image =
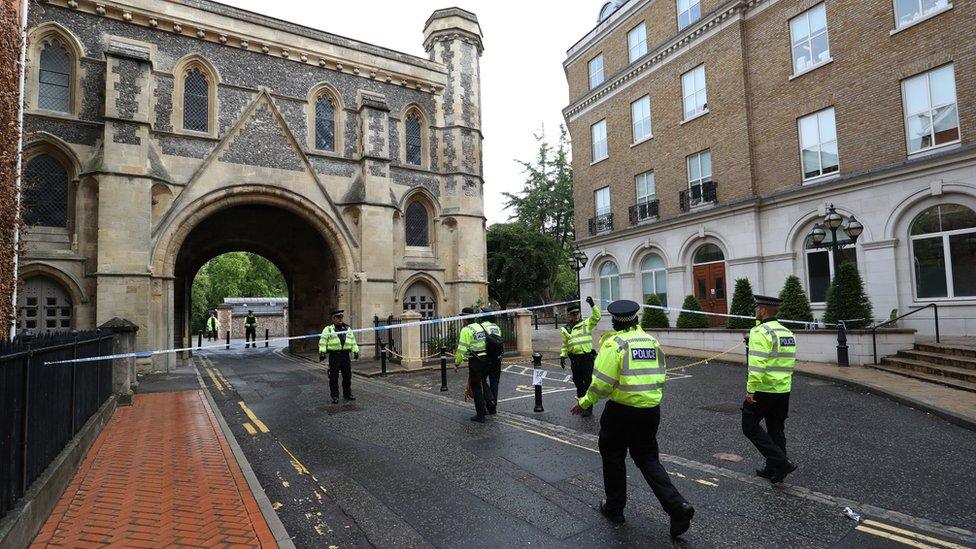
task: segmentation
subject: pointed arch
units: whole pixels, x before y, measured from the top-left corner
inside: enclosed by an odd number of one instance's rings
[[[411,296],[411,289],[417,285],[421,285],[429,289],[433,299],[434,307],[433,311],[428,311],[432,316],[436,316],[439,312],[439,304],[446,302],[446,293],[442,284],[435,278],[426,273],[414,273],[397,286],[395,293],[395,299],[397,303],[400,303],[403,310],[416,310],[423,315],[428,316],[421,308],[423,306],[416,304],[410,308],[408,301]]]
[[[81,167],[78,157],[67,143],[57,137],[45,132],[39,132],[30,136],[24,148],[23,159],[25,177],[24,202],[26,210],[24,219],[30,225],[50,228],[45,230],[67,231],[69,235],[74,231],[76,219],[75,209],[79,174]]]
[[[174,83],[172,105],[173,126],[175,131],[206,135],[215,138],[218,133],[218,116],[219,104],[217,96],[217,88],[220,83],[219,74],[214,66],[205,58],[198,54],[190,54],[177,61],[173,69]]]
[[[401,116],[400,129],[400,162],[407,165],[411,165],[425,169],[429,168],[430,162],[430,125],[429,118],[420,106],[415,103],[411,103],[406,106]]]
[[[344,150],[344,133],[345,115],[344,106],[339,92],[332,84],[321,82],[310,89],[308,96],[307,108],[308,148],[317,152],[335,153],[341,155]]]
[[[81,60],[86,54],[81,42],[73,33],[63,26],[54,22],[47,22],[33,28],[28,34],[28,70],[25,89],[27,109],[52,113],[75,118],[79,116],[81,109],[81,100],[80,83],[82,75]]]

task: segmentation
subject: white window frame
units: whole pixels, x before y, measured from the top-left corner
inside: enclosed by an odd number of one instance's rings
[[[591,162],[594,164],[609,157],[609,150],[607,132],[607,119],[602,119],[591,126]],[[598,155],[599,151],[597,146],[602,144],[602,156]]]
[[[594,191],[594,207],[595,217],[597,217],[612,213],[611,195],[609,186],[605,186]],[[600,198],[601,194],[605,194],[606,198],[606,205],[602,209],[600,206]]]
[[[614,260],[608,260],[601,263],[598,273],[600,284],[600,297],[605,300],[614,301],[620,298],[620,271],[619,266]],[[602,274],[603,269],[609,264],[613,264],[617,274],[610,274],[606,275]],[[604,295],[603,287],[604,281],[606,281],[610,295]],[[616,292],[614,292],[614,288],[616,285]]]
[[[650,99],[649,95],[646,95],[631,103],[632,129],[633,144],[635,145],[652,138],[653,134]],[[646,124],[646,132],[643,131]]]
[[[827,301],[813,301],[812,298],[810,277],[809,256],[814,253],[826,253],[828,264],[828,286],[833,280],[836,274],[834,264],[834,252],[832,248],[807,248],[804,245],[805,250],[804,261],[804,269],[806,277],[806,288],[811,300],[811,305],[824,305]],[[845,241],[847,243],[841,243],[838,248],[845,249],[855,249],[855,256],[857,260],[858,269],[860,270],[860,258],[857,257],[856,243]]]
[[[593,89],[605,82],[605,66],[603,53],[602,53],[592,58],[588,63],[588,80],[590,89]],[[599,61],[599,71],[595,70],[595,64]]]
[[[956,297],[954,288],[952,259],[949,241],[949,237],[963,234],[976,233],[976,228],[966,228],[948,231],[941,231],[917,235],[910,235],[912,222],[909,226],[909,236],[910,240],[909,259],[912,266],[912,279],[913,297],[916,302],[934,302],[968,300],[976,299],[976,296],[964,296]],[[945,270],[947,297],[922,297],[918,296],[917,269],[915,259],[914,244],[915,240],[932,239],[942,236],[943,256],[946,262]],[[929,208],[925,208],[920,214]]]
[[[656,199],[656,185],[654,171],[650,170],[635,176],[637,204],[646,204]],[[654,192],[647,193],[648,183],[650,183],[650,187],[654,189]],[[642,195],[642,182],[644,187],[644,192]]]
[[[813,70],[832,61],[832,57],[830,51],[829,24],[826,18],[826,10],[825,3],[821,3],[809,9],[789,20],[788,24],[790,32],[791,55],[792,59],[794,77]],[[812,56],[813,52],[813,40],[821,35],[825,36],[827,40],[826,58],[812,59],[809,65],[802,67],[797,67],[797,57],[796,52],[798,45],[806,45]],[[818,9],[824,11],[824,26],[823,30],[814,36],[811,30],[810,21],[810,17],[811,13]],[[804,41],[798,44],[796,38],[793,33],[793,22],[802,18],[805,20],[807,35]]]
[[[651,293],[659,295],[667,295],[667,267],[663,256],[659,253],[653,251],[644,255],[641,259],[640,265],[641,287],[641,304],[645,301],[647,295],[650,295],[644,285],[644,279],[645,275],[651,275],[653,290]],[[644,269],[644,263],[650,255],[654,255],[661,259],[665,266],[660,268]],[[657,283],[657,275],[660,273],[665,273],[664,280],[665,287],[663,292],[658,290]]]
[[[629,63],[633,63],[646,54],[648,50],[647,43],[647,36],[646,23],[642,22],[629,31],[627,36],[628,42]]]
[[[840,173],[839,158],[839,147],[837,154],[837,170],[828,173],[824,173],[823,168],[824,167],[822,150],[824,145],[832,142],[836,144],[838,143],[836,132],[836,114],[834,106],[818,111],[799,118],[797,120],[798,141],[800,157],[801,176],[804,183],[822,179],[822,178],[835,177]],[[803,121],[812,118],[813,118],[817,128],[818,141],[815,147],[809,147],[810,150],[816,149],[818,154],[820,169],[820,174],[813,176],[807,176],[804,164],[804,150],[802,136],[803,135],[802,128]],[[821,120],[820,116],[829,112],[834,119],[834,132],[833,139],[824,140],[824,137],[822,133]]]
[[[681,7],[681,0],[676,0],[676,9],[677,15],[676,19],[679,32],[690,26],[702,18],[701,11],[700,0],[688,0],[688,8],[682,12]],[[681,16],[686,13],[689,14],[688,22],[683,26],[681,22]],[[691,14],[695,7],[698,7],[697,15],[692,19]]]
[[[690,208],[710,203],[704,200],[704,192],[703,187],[704,183],[712,180],[712,161],[710,149],[706,149],[692,154],[686,157],[686,168],[688,183],[688,205]],[[701,161],[702,157],[707,152],[709,159],[709,169],[707,177],[702,169],[702,165]],[[699,174],[699,179],[692,179],[691,164],[693,161],[697,162]],[[693,198],[692,188],[695,186],[700,186],[699,198],[696,203]]]
[[[962,135],[961,128],[961,122],[958,105],[958,92],[955,79],[954,63],[949,63],[902,80],[901,85],[903,104],[903,118],[906,142],[906,150],[909,155],[915,155],[943,147],[954,145],[961,142]],[[913,151],[911,147],[911,137],[909,133],[909,119],[915,115],[927,113],[931,121],[935,110],[954,104],[957,122],[956,130],[958,135],[955,140],[935,145],[935,125],[933,120],[931,129],[932,145]],[[932,105],[931,74],[935,72],[948,68],[952,76],[954,102]],[[920,78],[925,78],[928,108],[914,112],[908,112],[907,83]]]
[[[704,62],[681,75],[682,95],[682,109],[684,116],[683,123],[703,115],[709,112],[707,101],[707,83]],[[689,114],[685,107],[687,100],[693,96],[695,100],[695,112]],[[686,77],[690,77],[692,85],[692,90],[688,89]],[[697,87],[697,83],[699,71],[701,76],[701,88]]]
[[[908,21],[902,22],[902,18],[899,12],[898,0],[893,0],[893,13],[895,25],[895,29],[892,34],[934,17],[953,8],[951,0],[935,0],[942,5],[931,8],[926,14],[923,8],[922,4],[925,0],[914,0],[918,10],[913,12],[914,16]]]

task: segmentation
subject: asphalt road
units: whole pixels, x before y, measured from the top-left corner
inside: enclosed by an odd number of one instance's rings
[[[530,370],[513,364],[503,376],[498,415],[484,425],[469,422],[473,407],[462,400],[465,372],[448,374],[449,390],[441,393],[439,374],[429,372],[353,381],[356,402],[332,405],[323,367],[273,350],[201,352],[194,359],[208,387],[289,533],[299,547],[358,546],[397,547],[574,547],[596,545],[635,547],[670,546],[667,519],[636,469],[631,467],[626,526],[611,526],[594,508],[603,494],[600,461],[596,448],[597,418],[578,418],[567,413],[574,397],[567,371],[548,368],[543,413],[534,413]],[[744,388],[744,370],[733,365],[714,363],[675,371],[666,387],[660,442],[665,464],[678,488],[698,510],[691,529],[677,545],[685,547],[777,546],[788,547],[974,547],[976,520],[975,434],[891,401],[820,381],[796,377],[788,427],[790,453],[801,468],[780,488],[751,474],[760,460],[739,430],[738,410]],[[859,525],[842,513],[848,505],[867,519]],[[671,360],[672,368],[688,363]]]

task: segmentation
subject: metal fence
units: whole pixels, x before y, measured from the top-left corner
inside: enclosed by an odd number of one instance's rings
[[[46,366],[44,362],[108,355],[113,351],[113,335],[106,332],[89,332],[45,334],[32,339],[18,338],[12,342],[0,342],[0,518],[8,511],[55,458],[78,431],[106,400],[112,392],[112,360]]]
[[[420,326],[421,340],[421,355],[426,358],[439,353],[439,349],[443,346],[451,353],[456,349],[459,336],[461,329],[472,322],[471,320],[448,320]],[[500,327],[505,344],[505,352],[517,350],[515,314],[509,314],[495,315],[494,323]]]
[[[397,327],[386,329],[376,330],[374,334],[374,359],[380,360],[380,345],[385,343],[387,349],[391,349],[392,353],[388,355],[390,360],[399,363],[401,359],[397,356],[401,351],[401,343],[402,329]],[[375,328],[393,325],[401,323],[401,319],[395,317],[391,315],[384,319],[374,316],[373,324]]]

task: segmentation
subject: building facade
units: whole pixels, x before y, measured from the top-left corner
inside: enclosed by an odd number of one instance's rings
[[[826,292],[834,268],[832,252],[814,248],[808,236],[832,203],[843,216],[855,216],[865,227],[855,244],[843,233],[839,238],[841,260],[856,261],[878,318],[938,303],[942,334],[976,334],[976,281],[965,274],[976,269],[976,47],[971,31],[976,3],[944,0],[729,0],[618,0],[604,5],[596,27],[569,49],[565,64],[571,103],[563,110],[573,141],[577,242],[590,259],[583,276],[584,295],[641,300],[653,292],[675,307],[693,293],[708,311],[726,312],[735,278],[748,278],[756,292],[777,295],[789,274],[800,277],[818,317],[824,312]],[[934,332],[931,309],[904,322],[922,333]]]
[[[428,58],[416,57],[205,0],[124,1],[53,0],[31,4],[26,99],[26,250],[22,262],[18,325],[38,330],[91,328],[117,316],[138,324],[138,348],[164,348],[189,342],[189,292],[193,276],[204,262],[220,253],[238,250],[259,253],[277,264],[289,284],[289,332],[304,334],[320,331],[333,307],[343,308],[353,326],[369,325],[374,315],[398,314],[418,294],[433,302],[433,309],[450,312],[486,296],[479,60],[483,48],[477,16],[456,8],[435,11],[422,30]]]

